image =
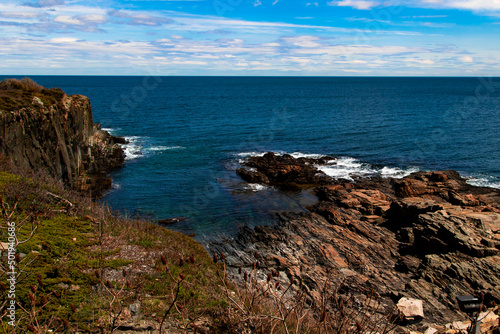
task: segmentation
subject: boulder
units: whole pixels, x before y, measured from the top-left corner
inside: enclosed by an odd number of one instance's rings
[[[423,308],[423,301],[421,300],[411,298],[403,297],[398,301],[397,306],[398,310],[401,312],[405,319],[407,321],[411,322],[420,320],[425,318]]]

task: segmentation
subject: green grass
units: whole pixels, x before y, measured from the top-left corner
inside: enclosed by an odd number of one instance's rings
[[[28,239],[34,226],[38,228],[27,242],[18,245],[17,251],[22,257],[18,267],[24,269],[18,280],[16,300],[24,309],[37,311],[36,320],[42,328],[54,328],[58,332],[64,332],[64,322],[68,322],[70,330],[90,331],[109,326],[111,310],[116,313],[137,300],[142,301],[141,314],[147,319],[156,319],[162,316],[172,301],[172,293],[181,280],[177,303],[184,314],[171,314],[180,320],[205,314],[214,314],[227,305],[220,292],[217,267],[201,245],[184,235],[147,222],[120,219],[112,215],[105,209],[61,187],[59,183],[31,175],[17,176],[6,170],[0,172],[0,194],[8,215],[14,209],[11,219],[19,228],[17,232],[19,240]],[[33,325],[34,321],[18,310],[18,315],[21,319],[20,330],[28,332],[25,326]],[[134,258],[138,253],[156,256],[143,262]],[[47,195],[48,191],[70,201],[74,205],[70,208],[66,201]],[[97,273],[119,273],[118,277],[107,275],[103,281]],[[0,230],[1,242],[7,242],[6,230]],[[131,257],[122,251],[127,247],[134,247]],[[0,282],[7,285],[5,272],[0,272]],[[7,299],[6,291],[0,291],[0,303]],[[124,279],[121,274],[123,269],[133,273]],[[142,267],[150,268],[144,273],[139,272]],[[0,223],[5,226],[5,216]],[[110,292],[117,294],[114,300]]]

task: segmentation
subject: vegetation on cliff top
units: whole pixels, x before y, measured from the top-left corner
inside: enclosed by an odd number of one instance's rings
[[[31,106],[33,102],[33,97],[38,97],[45,106],[53,105],[59,103],[65,94],[60,88],[54,88],[48,89],[38,84],[30,78],[25,78],[21,79],[7,79],[0,82],[0,110],[9,112],[17,110],[21,108]]]

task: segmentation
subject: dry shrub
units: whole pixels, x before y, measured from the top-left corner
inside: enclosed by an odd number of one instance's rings
[[[390,333],[394,331],[399,314],[394,310],[382,310],[377,296],[373,291],[366,294],[366,298],[360,304],[355,301],[353,297],[346,297],[340,293],[344,283],[335,286],[330,279],[326,279],[320,291],[322,298],[321,305],[314,305],[308,298],[302,282],[293,282],[288,286],[282,286],[279,280],[275,280],[276,272],[271,271],[266,279],[259,280],[255,267],[249,272],[241,271],[240,276],[235,284],[226,283],[225,268],[220,273],[220,279],[225,288],[225,296],[230,302],[229,307],[220,313],[225,317],[227,331],[237,333],[245,330],[250,333],[283,334],[298,333],[325,334],[341,334]]]
[[[38,84],[33,80],[30,78],[26,77],[22,79],[7,79],[3,81],[0,85],[0,89],[5,90],[21,90],[33,92],[37,93],[41,93],[45,88],[42,86]]]

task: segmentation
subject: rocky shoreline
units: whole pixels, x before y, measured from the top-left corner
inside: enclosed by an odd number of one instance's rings
[[[234,240],[212,244],[212,249],[224,253],[230,275],[238,276],[243,271],[254,271],[264,281],[270,272],[285,286],[291,285],[292,290],[304,289],[312,305],[321,303],[320,287],[327,279],[337,286],[342,285],[341,293],[343,297],[362,301],[367,291],[374,291],[382,306],[378,312],[384,313],[401,307],[401,302],[406,298],[422,302],[423,314],[408,315],[400,324],[408,329],[431,333],[444,330],[448,327],[467,326],[468,316],[459,309],[456,297],[473,294],[481,299],[485,307],[498,311],[500,300],[500,190],[470,186],[456,171],[416,172],[402,179],[386,178],[358,178],[353,181],[331,179],[316,168],[335,158],[325,157],[320,159],[300,158],[268,153],[260,157],[251,157],[237,173],[247,182],[271,185],[283,191],[312,190],[318,199],[318,203],[308,208],[308,213],[299,214],[281,213],[275,226],[261,226],[254,229],[243,229]],[[498,315],[491,311],[482,326],[498,327]]]

